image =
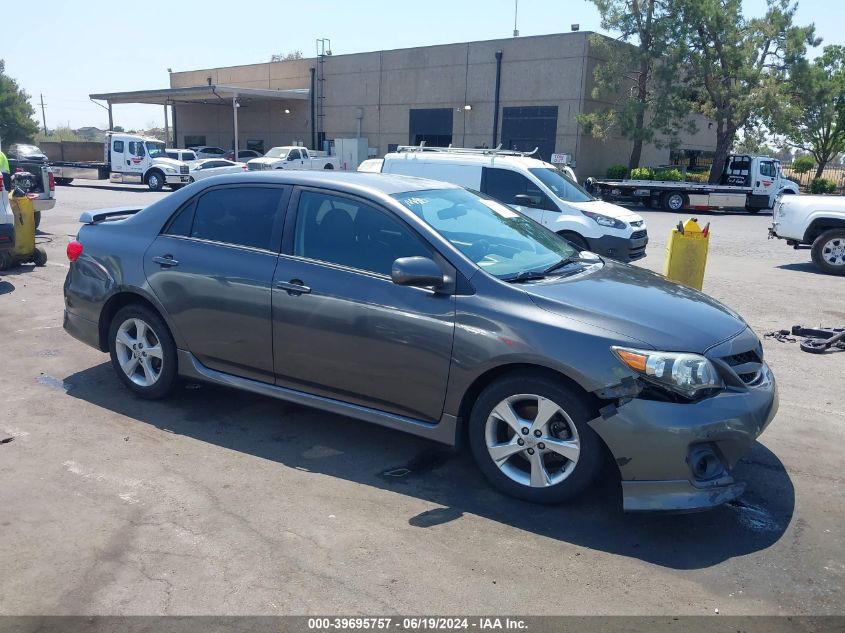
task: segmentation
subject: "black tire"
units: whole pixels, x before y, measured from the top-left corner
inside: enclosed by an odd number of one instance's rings
[[[161,191],[166,183],[165,178],[162,172],[156,170],[151,172],[147,176],[147,184],[150,190],[155,191]]]
[[[560,380],[556,380],[542,373],[523,372],[502,377],[483,390],[472,409],[469,422],[469,442],[473,456],[482,473],[495,488],[508,495],[536,503],[558,503],[568,500],[584,490],[597,478],[603,462],[604,449],[600,439],[587,422],[595,416],[585,395]],[[488,418],[493,419],[492,412],[502,401],[519,394],[532,394],[552,401],[568,416],[568,420],[559,416],[552,419],[547,428],[564,426],[569,433],[569,423],[573,424],[578,434],[572,433],[570,437],[577,437],[580,448],[576,461],[565,460],[552,451],[539,452],[540,460],[558,460],[568,472],[559,482],[543,487],[534,487],[527,483],[519,483],[496,464],[488,451]],[[520,472],[519,468],[531,469],[527,448],[505,459],[511,472]],[[513,436],[502,441],[511,442],[516,438],[532,438],[532,433],[520,436],[513,432]],[[532,439],[539,448],[545,435]],[[521,473],[523,477],[530,477],[529,473]],[[505,424],[494,420],[491,424]],[[558,439],[566,439],[558,435]]]
[[[189,179],[188,183],[191,184],[195,182],[195,180],[193,176],[189,176]]]
[[[153,310],[143,304],[131,304],[120,309],[114,316],[109,327],[108,343],[112,366],[122,383],[137,395],[146,399],[161,399],[170,394],[178,381],[176,347],[169,329],[161,317]],[[151,384],[146,386],[133,381],[122,367],[120,361],[117,340],[118,331],[124,323],[133,319],[143,321],[152,332],[154,337],[146,336],[143,339],[152,344],[157,340],[162,352],[161,362],[157,365],[159,372],[157,379]],[[140,368],[140,373],[145,373],[140,362],[135,365]],[[155,364],[155,360],[150,356],[149,362]]]
[[[664,192],[661,197],[661,206],[665,211],[672,212],[676,212],[681,211],[688,206],[688,199],[685,194],[678,192]]]
[[[57,185],[64,186],[70,185],[73,181],[73,178],[56,178],[55,181]]]
[[[34,214],[34,224],[36,229],[40,226],[41,220],[41,211],[35,211]]]
[[[557,234],[559,235],[568,241],[580,250],[587,251],[589,250],[589,246],[585,238],[578,234],[573,232],[568,231],[564,231]]]
[[[325,170],[333,170],[334,168],[333,164],[329,163],[327,163],[324,167]]]
[[[45,250],[41,247],[36,247],[33,253],[32,260],[35,265],[39,267],[45,266],[47,262],[47,254]]]
[[[845,248],[845,229],[836,228],[826,231],[820,235],[814,240],[811,251],[812,260],[816,266],[820,268],[824,273],[835,275],[845,275],[845,258],[842,256],[835,257],[831,251],[831,248],[840,249]],[[841,253],[843,251],[839,250],[837,252]]]

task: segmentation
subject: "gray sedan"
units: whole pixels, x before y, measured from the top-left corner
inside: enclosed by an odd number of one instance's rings
[[[180,190],[144,209],[118,209],[84,213],[77,240],[68,245],[70,267],[65,284],[65,329],[76,338],[108,354],[120,380],[141,398],[168,396],[180,377],[241,389],[338,413],[452,445],[467,444],[482,472],[498,490],[530,501],[549,503],[567,500],[592,484],[609,452],[621,475],[625,510],[709,508],[739,496],[745,485],[732,479],[731,469],[775,415],[778,395],[758,338],[737,314],[706,295],[636,267],[605,260],[576,248],[540,225],[492,199],[443,183],[381,174],[249,172],[207,179]]]

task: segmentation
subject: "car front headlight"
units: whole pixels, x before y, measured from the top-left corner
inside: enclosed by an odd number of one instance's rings
[[[612,346],[611,349],[623,364],[640,374],[644,379],[694,400],[703,391],[724,388],[724,382],[711,361],[703,356],[697,354],[654,351]]]
[[[166,167],[165,170],[166,173],[170,173],[173,174],[177,173],[177,170],[174,168],[170,167]]]
[[[598,225],[618,229],[622,229],[626,228],[626,224],[624,222],[608,216],[593,212],[581,210],[581,213],[597,222]]]

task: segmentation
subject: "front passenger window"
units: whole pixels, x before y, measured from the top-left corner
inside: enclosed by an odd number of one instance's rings
[[[517,195],[526,195],[532,200],[532,207],[557,210],[545,194],[540,190],[538,186],[522,174],[511,170],[498,168],[484,168],[484,174],[482,191],[488,195],[506,204],[511,205],[515,204],[514,200]]]
[[[415,256],[432,257],[432,251],[411,229],[395,218],[383,211],[347,198],[308,191],[300,195],[297,213],[295,233],[294,255],[390,276],[393,262],[398,258]]]

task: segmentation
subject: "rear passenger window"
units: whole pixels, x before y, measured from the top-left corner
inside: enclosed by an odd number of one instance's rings
[[[398,258],[416,256],[432,257],[431,249],[408,227],[387,213],[351,199],[309,191],[305,191],[300,196],[297,213],[295,233],[294,255],[341,265],[390,276],[393,262]]]
[[[168,235],[186,237],[190,235],[196,204],[196,199],[194,199],[180,209],[169,221],[162,233]]]
[[[239,187],[213,190],[201,196],[197,204],[190,234],[193,238],[263,249],[271,249],[274,225],[280,213],[279,208],[283,190],[277,187],[272,188],[256,187]]]

